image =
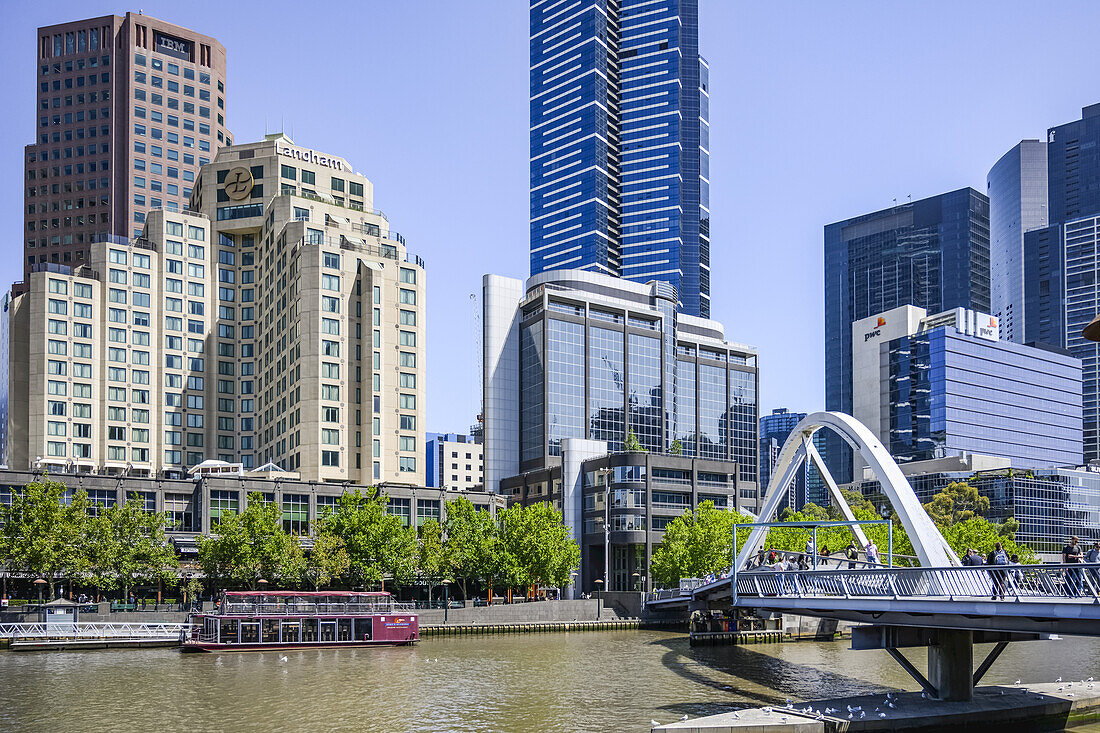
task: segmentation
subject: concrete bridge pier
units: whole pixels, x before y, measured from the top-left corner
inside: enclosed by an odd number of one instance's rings
[[[928,680],[938,693],[938,699],[946,701],[972,701],[974,688],[973,673],[973,634],[972,630],[938,629],[935,635],[935,642],[927,647]]]

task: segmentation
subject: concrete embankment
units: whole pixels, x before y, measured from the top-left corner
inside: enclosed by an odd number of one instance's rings
[[[496,624],[456,624],[420,626],[421,637],[436,636],[455,636],[497,634],[519,634],[565,632],[625,630],[635,630],[641,628],[655,628],[663,624],[642,621],[638,619],[616,619],[612,620],[592,621]]]
[[[1057,731],[1100,720],[1100,688],[1088,682],[979,687],[970,702],[948,702],[923,698],[920,693],[902,693],[891,698],[894,708],[885,703],[886,695],[863,696],[796,703],[792,707],[752,708],[657,726],[652,731],[672,733],[826,733],[854,731],[901,731],[924,732],[951,730],[982,731]]]

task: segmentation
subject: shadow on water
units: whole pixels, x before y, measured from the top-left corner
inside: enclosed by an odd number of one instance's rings
[[[797,701],[820,698],[824,695],[839,697],[904,691],[885,682],[875,683],[808,664],[802,664],[737,645],[725,646],[685,647],[684,639],[661,639],[649,643],[655,646],[664,646],[669,650],[661,656],[661,663],[668,670],[693,683],[729,693],[730,703],[678,703],[659,707],[670,712],[693,715],[708,715],[760,705],[783,705],[789,696]]]

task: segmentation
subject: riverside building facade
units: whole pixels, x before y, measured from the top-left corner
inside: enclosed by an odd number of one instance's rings
[[[90,471],[145,476],[180,476],[208,459],[238,464],[245,470],[269,464],[312,481],[423,484],[420,443],[424,405],[424,269],[422,260],[407,254],[403,239],[373,205],[373,186],[344,159],[299,147],[284,135],[272,135],[261,142],[224,148],[198,175],[188,211],[150,211],[140,238],[110,237],[91,246],[91,260],[79,268],[43,263],[30,272],[28,292],[8,299],[6,313],[9,336],[6,388],[8,434],[6,464],[20,470]]]
[[[76,266],[90,262],[91,244],[104,235],[136,237],[142,234],[146,213],[159,207],[171,212],[186,209],[200,167],[211,161],[218,149],[233,142],[226,124],[226,50],[215,38],[148,16],[128,12],[125,17],[112,15],[42,27],[37,30],[35,142],[25,148],[24,271],[28,277],[34,265],[48,263]]]
[[[563,269],[581,269],[620,277],[640,283],[662,281],[674,286],[686,314],[710,317],[709,154],[709,67],[699,53],[698,0],[532,0],[530,4],[530,147],[531,275]]]

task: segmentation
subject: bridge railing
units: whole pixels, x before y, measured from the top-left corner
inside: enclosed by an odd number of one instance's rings
[[[737,597],[781,597],[878,598],[893,599],[914,598],[955,599],[962,598],[1019,599],[1081,598],[1100,603],[1100,564],[1071,564],[1067,565],[1024,565],[930,568],[893,568],[842,570],[778,571],[767,569],[744,571],[735,576]]]
[[[59,639],[70,640],[114,639],[147,640],[175,639],[190,629],[190,624],[180,623],[121,623],[99,622],[55,622],[53,623],[30,623],[0,624],[0,637],[16,641]]]

